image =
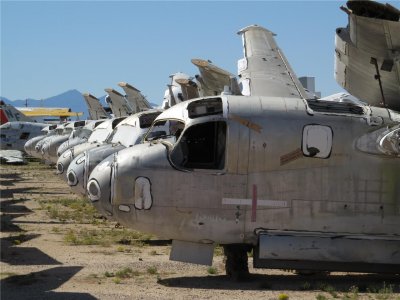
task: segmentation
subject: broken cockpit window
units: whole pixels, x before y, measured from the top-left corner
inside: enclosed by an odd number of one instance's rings
[[[226,123],[222,121],[216,121],[193,125],[186,130],[176,146],[172,151],[170,157],[173,164],[178,168],[195,169],[215,169],[220,170],[224,168],[225,162],[226,129]]]
[[[187,108],[189,117],[190,118],[192,119],[210,115],[222,114],[223,112],[222,102],[221,98],[216,98],[212,99],[204,99],[197,101],[191,102],[188,106]]]
[[[155,122],[145,137],[145,141],[159,140],[159,139],[167,141],[173,144],[177,141],[184,128],[184,124],[181,120],[170,119],[168,120],[160,120]]]

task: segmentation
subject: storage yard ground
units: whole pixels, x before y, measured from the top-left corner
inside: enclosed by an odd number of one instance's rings
[[[213,266],[209,267],[169,261],[170,241],[120,227],[103,219],[93,208],[87,200],[71,193],[66,183],[56,176],[54,169],[34,161],[25,166],[9,166],[1,165],[0,183],[1,193],[1,261],[0,265],[1,299],[175,299],[369,299],[400,299],[400,277],[388,275],[334,273],[328,276],[306,275],[297,275],[288,270],[255,270],[250,268],[252,275],[246,282],[235,282],[225,276],[223,260],[223,252],[221,247],[216,247]]]

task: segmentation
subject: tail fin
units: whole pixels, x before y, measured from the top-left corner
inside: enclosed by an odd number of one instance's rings
[[[125,82],[121,82],[117,84],[125,91],[126,95],[126,99],[128,103],[132,108],[134,113],[146,110],[153,108],[152,107],[146,99],[141,93],[140,91],[131,85]]]
[[[257,25],[253,25],[243,29],[238,32],[242,36],[244,48],[244,58],[238,61],[238,69],[241,77],[242,91],[243,95],[248,95],[286,97],[306,98],[306,94],[304,89],[290,66],[283,53],[278,47],[273,37],[275,34],[268,30]]]
[[[2,101],[0,101],[0,123],[3,124],[9,122],[17,121],[21,121],[32,122],[33,120],[26,116],[12,105],[6,104]]]
[[[109,118],[109,116],[97,98],[92,95],[88,93],[84,93],[82,94],[85,100],[88,107],[88,108],[90,119],[94,120],[103,119]]]
[[[107,93],[109,97],[107,98],[106,96],[106,101],[109,105],[114,115],[114,117],[120,117],[127,116],[131,114],[132,114],[133,110],[128,104],[124,96],[117,91],[111,88],[106,88],[105,90]]]

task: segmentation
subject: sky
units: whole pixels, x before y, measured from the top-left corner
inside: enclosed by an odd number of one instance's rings
[[[335,28],[347,26],[347,15],[338,8],[346,1],[7,1],[1,0],[0,95],[12,100],[31,98],[43,99],[60,94],[71,89],[87,92],[99,97],[105,94],[104,88],[114,88],[122,92],[116,83],[123,81],[127,82],[139,89],[153,103],[161,103],[166,85],[170,82],[169,75],[176,72],[183,72],[193,76],[199,72],[189,61],[193,58],[209,59],[216,65],[237,75],[237,62],[243,55],[241,38],[236,34],[240,29],[252,24],[258,24],[277,34],[276,39],[297,75],[316,77],[316,89],[322,92],[323,96],[342,91],[334,78],[334,44]],[[399,8],[398,2],[389,2]]]

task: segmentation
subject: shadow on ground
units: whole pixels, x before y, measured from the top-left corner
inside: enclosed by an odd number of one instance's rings
[[[197,277],[180,277],[161,279],[157,282],[165,286],[181,288],[212,289],[251,290],[275,290],[279,291],[284,290],[298,291],[313,290],[322,290],[331,289],[340,292],[348,292],[353,286],[357,287],[360,292],[376,292],[380,290],[385,286],[387,287],[391,286],[393,292],[400,292],[400,276],[392,275],[361,274],[349,275],[310,275],[306,276],[302,275],[295,275],[288,273],[288,275],[273,275],[251,274],[246,280],[238,282],[231,279],[224,275]]]
[[[49,269],[24,275],[14,275],[0,281],[2,299],[55,299],[59,300],[68,299],[74,299],[91,300],[96,298],[87,293],[63,292],[52,291],[58,288],[73,277],[77,273],[83,268],[81,267],[56,267]]]
[[[21,234],[19,235],[13,236],[1,239],[1,261],[7,263],[11,265],[57,265],[62,264],[46,254],[37,248],[31,247],[18,247],[25,242],[36,238],[40,236],[39,234]]]

